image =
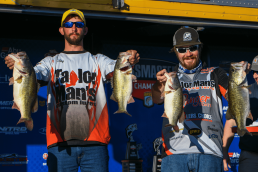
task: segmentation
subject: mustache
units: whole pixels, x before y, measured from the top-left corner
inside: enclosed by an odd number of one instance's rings
[[[69,36],[74,35],[72,34],[79,35],[79,33],[73,32],[74,33],[70,33]]]
[[[192,56],[188,57],[184,57],[183,60],[196,59],[197,59],[197,56]]]

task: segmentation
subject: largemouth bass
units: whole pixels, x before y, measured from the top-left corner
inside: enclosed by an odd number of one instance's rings
[[[9,85],[13,85],[13,94],[14,102],[12,108],[15,109],[19,110],[21,114],[21,117],[17,124],[24,122],[26,127],[31,131],[33,128],[33,121],[31,117],[31,113],[37,111],[38,109],[37,87],[36,77],[34,69],[27,55],[23,52],[20,52],[16,54],[11,54],[7,55],[9,56],[14,60],[15,60],[13,72],[13,77],[8,81],[10,81]]]
[[[247,131],[246,126],[246,118],[249,117],[252,119],[250,112],[249,95],[249,91],[247,82],[246,73],[245,71],[248,63],[246,62],[233,62],[235,63],[231,63],[230,67],[229,76],[229,81],[227,97],[228,99],[228,109],[226,115],[226,119],[235,119],[237,126],[237,132],[239,136],[242,136],[246,134],[246,133],[251,134]]]
[[[113,92],[110,98],[118,103],[118,110],[114,113],[125,113],[130,116],[131,116],[127,111],[127,104],[135,102],[132,96],[132,82],[136,80],[136,78],[132,73],[132,67],[128,61],[128,59],[132,55],[126,52],[120,52],[116,62],[114,71],[113,78],[111,81],[111,84],[113,88]]]
[[[179,129],[177,126],[176,128],[178,120],[181,124],[184,121],[185,117],[183,109],[184,104],[185,100],[179,80],[176,72],[173,72],[169,74],[168,73],[164,73],[167,78],[163,95],[164,97],[164,114],[161,116],[168,118],[169,122],[170,123],[165,126],[173,126],[174,130],[178,133]]]

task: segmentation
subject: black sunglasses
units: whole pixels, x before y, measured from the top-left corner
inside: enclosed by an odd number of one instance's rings
[[[176,48],[177,52],[182,53],[186,53],[188,49],[190,52],[193,52],[197,50],[199,46],[198,45],[194,45],[186,48]]]
[[[65,22],[63,26],[67,28],[72,28],[74,23],[76,27],[79,28],[83,28],[84,26],[84,22],[66,22],[66,24]]]

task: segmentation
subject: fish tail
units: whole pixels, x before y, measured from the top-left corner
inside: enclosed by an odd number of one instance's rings
[[[118,110],[113,114],[120,113],[124,113],[130,116],[131,118],[132,116],[125,110]]]
[[[33,120],[31,119],[27,120],[29,119],[20,118],[20,119],[16,125],[20,124],[20,123],[24,122],[27,129],[31,131],[32,131],[33,127]]]
[[[237,131],[238,135],[242,137],[246,134],[253,136],[252,135],[247,129],[241,129],[243,130],[237,129]]]

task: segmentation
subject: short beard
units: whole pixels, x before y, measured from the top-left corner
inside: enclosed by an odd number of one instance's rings
[[[182,66],[186,69],[191,70],[198,66],[199,62],[200,62],[199,58],[195,56],[190,56],[192,57],[187,57],[183,58],[182,62],[181,60],[180,62]],[[184,63],[185,62],[183,61],[187,59],[196,59],[196,60],[193,64],[189,65],[187,65]]]
[[[77,33],[72,33],[68,35],[66,34],[64,34],[64,38],[66,39],[69,44],[74,45],[79,45],[83,39],[84,38],[84,34],[80,35]],[[72,39],[69,37],[73,34],[79,35],[80,36],[74,39]]]

